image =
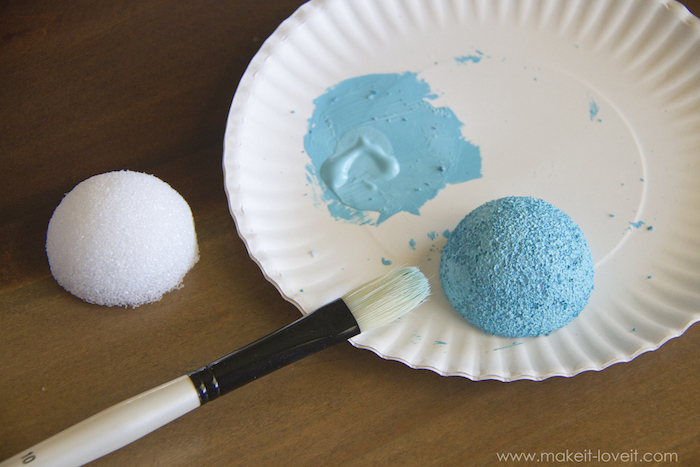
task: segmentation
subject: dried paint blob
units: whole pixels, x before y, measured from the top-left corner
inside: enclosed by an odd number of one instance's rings
[[[451,234],[442,253],[440,268],[440,278],[445,294],[456,311],[474,325],[489,333],[509,337],[532,337],[550,333],[567,324],[579,314],[588,302],[594,279],[594,265],[588,245],[581,230],[568,215],[543,200],[527,197],[507,197],[485,203],[467,215]]]
[[[334,217],[360,223],[380,223],[401,211],[418,215],[420,207],[435,196],[448,184],[460,183],[480,177],[481,161],[479,148],[463,138],[461,131],[462,124],[448,107],[435,107],[428,101],[436,98],[425,81],[419,79],[415,73],[408,72],[401,74],[371,74],[348,79],[336,85],[314,101],[315,107],[304,142],[306,152],[312,161],[307,167],[309,177],[322,185],[328,208]],[[378,213],[368,217],[367,212]]]
[[[136,306],[160,300],[163,294],[181,286],[184,276],[199,259],[198,247],[192,214],[186,201],[166,183],[151,175],[129,171],[117,171],[94,176],[82,182],[66,195],[55,210],[48,225],[46,247],[51,273],[58,283],[68,291],[87,302],[109,306]]]

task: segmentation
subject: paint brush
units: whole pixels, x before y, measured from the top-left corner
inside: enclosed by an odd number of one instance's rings
[[[415,267],[395,269],[288,325],[208,365],[111,407],[71,427],[1,463],[0,467],[19,466],[80,466],[112,452],[136,440],[210,401],[279,368],[359,334],[392,322],[421,304],[429,296],[429,284],[424,275]]]

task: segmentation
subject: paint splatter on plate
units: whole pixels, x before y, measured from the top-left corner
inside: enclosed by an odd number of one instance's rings
[[[700,139],[700,21],[673,0],[522,0],[476,1],[322,0],[306,3],[266,41],[246,71],[232,104],[225,139],[224,165],[226,191],[239,234],[268,279],[303,312],[311,311],[396,265],[417,265],[431,278],[432,300],[396,323],[354,338],[352,344],[413,367],[475,379],[541,379],[601,369],[659,347],[700,319],[700,173],[698,166]],[[443,295],[437,274],[440,252],[450,232],[467,213],[484,202],[504,196],[540,197],[568,213],[586,234],[596,265],[596,284],[588,306],[573,322],[548,336],[515,340],[485,335],[457,316]],[[376,75],[405,76],[429,89],[416,103],[449,110],[449,137],[479,151],[479,175],[436,185],[433,194],[406,210],[401,204],[384,215],[371,204],[340,212],[351,175],[339,182],[335,199],[320,174],[323,156],[304,142],[321,122],[314,119],[320,100],[346,83]],[[371,185],[397,176],[391,166],[395,148],[371,131],[365,138],[345,129],[323,151],[336,152],[341,172],[358,144],[368,143],[378,168]]]

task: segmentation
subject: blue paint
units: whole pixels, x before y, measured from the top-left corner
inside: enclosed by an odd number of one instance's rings
[[[455,57],[455,59],[458,63],[462,64],[466,64],[470,62],[473,63],[478,63],[482,60],[483,56],[483,53],[479,51],[476,51],[476,55],[470,55],[458,57]]]
[[[446,229],[447,230],[444,230],[442,234],[444,238],[449,239],[450,235],[450,231]]]
[[[644,223],[643,221],[639,221],[635,222],[631,222],[629,223],[632,227],[636,228],[640,228]]]
[[[589,116],[591,121],[594,121],[599,111],[599,107],[597,103],[593,100],[591,99],[589,102]]]
[[[521,345],[525,342],[513,342],[512,344],[507,346],[493,349],[495,351],[501,350],[514,347],[518,345]]]
[[[381,260],[383,265],[391,265],[392,263],[392,261],[390,260],[388,260],[384,258],[382,258],[382,260]]]
[[[648,226],[647,229],[649,231],[653,231],[654,229],[654,227],[652,226]]]
[[[311,174],[315,173],[314,172],[314,169],[312,165],[310,164],[306,164],[306,168],[307,172],[306,177],[308,183],[314,183],[314,181]]]
[[[414,239],[410,239],[409,242],[409,246],[412,248],[410,249],[416,250],[416,243]]]
[[[433,345],[447,345],[447,343],[442,341],[435,341]]]
[[[381,132],[371,127],[361,127],[350,130],[339,139],[334,155],[322,162],[320,173],[321,178],[343,204],[352,206],[362,202],[362,197],[368,196],[364,190],[357,191],[357,187],[350,186],[346,191],[345,186],[350,181],[350,171],[357,165],[364,163],[363,169],[366,175],[364,184],[371,192],[376,190],[376,183],[382,180],[390,180],[397,176],[400,170],[399,164],[393,154],[391,144]]]
[[[377,74],[361,76],[342,81],[314,100],[315,107],[304,141],[305,149],[311,160],[307,168],[307,179],[320,183],[323,189],[323,202],[334,217],[356,223],[377,225],[403,210],[419,216],[420,207],[435,196],[448,184],[462,183],[480,177],[481,161],[479,148],[464,139],[461,133],[462,124],[448,107],[435,107],[428,101],[436,98],[425,81],[419,79],[415,73],[407,72],[402,74]]]
[[[427,234],[427,235],[429,239],[433,240],[437,237],[437,233],[434,231],[432,231]]]

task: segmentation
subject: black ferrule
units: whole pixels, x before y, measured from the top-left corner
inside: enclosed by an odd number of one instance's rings
[[[339,299],[268,335],[188,375],[197,389],[201,404],[208,402],[258,378],[307,356],[359,334],[360,329],[352,313],[343,301]]]

